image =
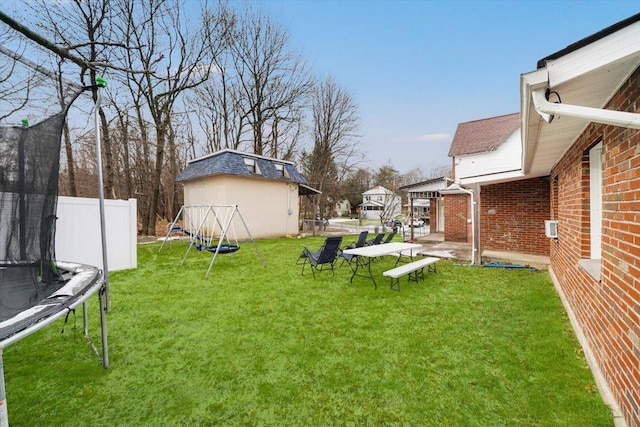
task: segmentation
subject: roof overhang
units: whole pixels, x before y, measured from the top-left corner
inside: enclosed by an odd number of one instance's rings
[[[478,184],[483,185],[487,185],[513,181],[527,178],[522,172],[521,170],[515,170],[513,171],[508,171],[499,173],[489,174],[481,176],[470,177],[466,178],[461,178],[458,182],[462,185]]]
[[[640,14],[624,21],[624,26],[614,26],[615,31],[602,32],[589,38],[587,43],[577,43],[540,61],[539,69],[521,75],[520,83],[521,101],[522,173],[527,178],[549,175],[550,171],[576,140],[590,122],[613,124],[604,117],[612,115],[631,114],[623,112],[609,112],[603,108],[622,85],[640,65]],[[619,126],[634,127],[631,125],[615,124]]]
[[[435,198],[439,196],[439,191],[447,187],[448,183],[453,181],[447,177],[441,177],[413,184],[405,185],[398,188],[401,190],[407,190],[408,198],[413,199],[424,199]]]
[[[313,195],[322,194],[322,192],[307,185],[306,184],[298,183],[299,189],[299,195],[302,196],[309,196]]]

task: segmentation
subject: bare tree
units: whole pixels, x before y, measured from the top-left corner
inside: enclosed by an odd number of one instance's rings
[[[194,106],[200,127],[206,136],[206,142],[203,148],[205,152],[214,152],[223,149],[238,149],[243,141],[242,139],[248,129],[247,111],[244,109],[238,76],[234,69],[230,50],[233,34],[231,29],[236,20],[236,16],[229,10],[222,8],[219,13],[228,25],[219,25],[219,20],[207,19],[204,24],[209,27],[207,33],[212,47],[217,47],[212,55],[212,71],[211,78],[195,89],[193,94],[190,98],[190,103]]]
[[[172,130],[172,122],[174,114],[181,106],[182,96],[208,79],[210,72],[210,67],[202,65],[210,63],[211,48],[202,26],[195,26],[184,16],[177,2],[168,0],[117,0],[117,11],[122,20],[121,28],[125,35],[128,45],[137,47],[126,50],[125,63],[126,68],[146,70],[141,74],[130,74],[128,78],[132,94],[144,101],[147,111],[138,108],[138,123],[142,128],[147,114],[153,126],[155,150],[147,158],[153,164],[149,181],[148,212],[142,212],[142,233],[147,234],[155,234],[155,225],[159,204],[163,170],[167,157],[166,149],[175,149],[175,134]]]
[[[313,87],[313,82],[306,64],[289,46],[289,35],[284,29],[277,25],[267,16],[260,12],[250,11],[239,18],[232,36],[230,51],[241,92],[242,110],[250,126],[254,153],[280,157],[281,148],[285,143],[290,124],[301,120],[300,108],[306,103],[308,95]],[[290,153],[299,133],[295,125],[290,127],[293,131],[293,136],[284,152]]]
[[[303,165],[306,175],[312,186],[323,192],[322,196],[317,198],[314,210],[325,214],[326,209],[325,204],[328,197],[337,200],[334,194],[338,193],[338,185],[353,166],[362,160],[363,156],[359,150],[357,142],[359,125],[358,108],[350,94],[344,89],[338,86],[333,78],[329,77],[317,86],[312,97],[312,123],[314,146],[310,153],[303,153]]]
[[[8,49],[3,46],[9,37],[9,34],[0,34],[0,52],[1,56],[0,65],[0,101],[4,107],[0,111],[0,120],[3,120],[22,109],[28,103],[30,91],[32,85],[33,73],[26,73],[21,77],[17,75],[16,69],[19,64],[19,59],[21,55]]]
[[[34,13],[41,16],[40,20],[49,34],[58,46],[63,46],[66,51],[71,52],[86,64],[80,68],[79,79],[85,85],[94,85],[98,75],[96,68],[89,65],[107,57],[109,49],[116,44],[112,37],[110,22],[111,0],[74,0],[58,7],[49,7],[49,1],[41,0],[38,7],[33,7]],[[102,156],[104,160],[104,184],[105,196],[114,195],[113,153],[108,123],[104,108],[99,110],[102,139]],[[74,175],[73,151],[69,148],[71,136],[67,127],[65,134],[65,145],[70,177],[70,188],[71,194],[76,194]],[[58,72],[62,75],[62,60],[58,60]],[[92,96],[94,103],[97,99],[97,89],[93,89]]]

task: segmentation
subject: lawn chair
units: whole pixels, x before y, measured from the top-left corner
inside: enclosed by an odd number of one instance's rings
[[[391,232],[386,238],[383,242],[383,244],[390,243],[395,236],[396,234],[396,232]]]
[[[374,238],[368,241],[367,240],[366,246],[376,245],[381,243],[383,238],[384,238],[385,233],[378,233]]]
[[[327,237],[320,251],[313,252],[305,247],[297,262],[298,265],[301,257],[303,258],[302,265],[302,275],[304,275],[304,270],[307,263],[311,266],[313,275],[315,279],[315,271],[321,271],[327,268],[331,268],[333,275],[334,273],[333,266],[337,259],[339,251],[339,247],[342,241],[342,236],[338,236],[336,237]]]
[[[359,248],[365,246],[368,233],[368,231],[362,231],[359,236],[357,241],[347,246],[342,249],[346,249]],[[340,256],[342,260],[341,264],[342,266],[346,260],[350,265],[355,255],[346,254],[341,250],[340,252]]]

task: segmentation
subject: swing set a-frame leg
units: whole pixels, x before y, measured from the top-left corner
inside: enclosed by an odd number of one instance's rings
[[[207,279],[209,275],[217,256],[224,238],[227,236],[228,229],[232,222],[234,216],[237,214],[241,220],[246,232],[256,251],[264,267],[266,267],[266,263],[255,241],[252,236],[250,231],[237,205],[233,205],[233,211],[228,220],[220,236],[219,242],[208,269],[205,275]]]

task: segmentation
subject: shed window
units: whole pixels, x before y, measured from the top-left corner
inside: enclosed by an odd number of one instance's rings
[[[278,171],[279,175],[285,178],[289,178],[288,174],[283,164],[277,164],[276,162],[275,167],[277,171]]]
[[[259,174],[261,173],[255,159],[248,158],[244,158],[244,162],[249,172],[255,174]]]

